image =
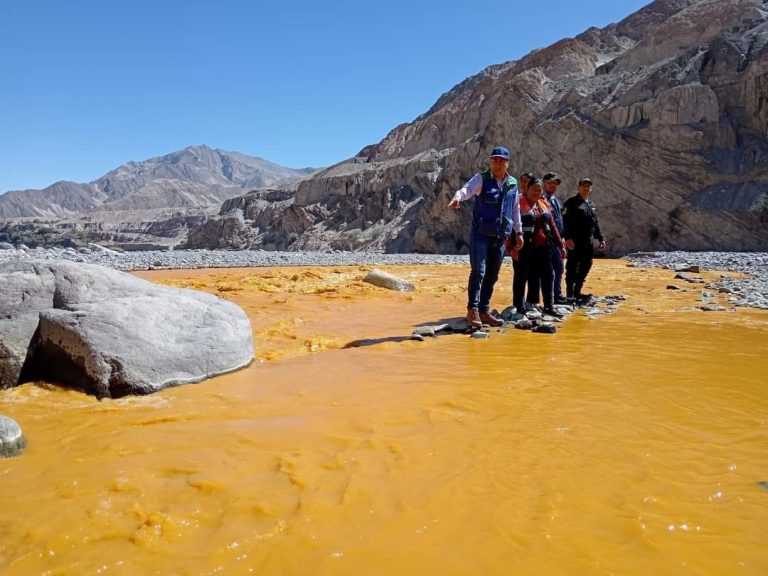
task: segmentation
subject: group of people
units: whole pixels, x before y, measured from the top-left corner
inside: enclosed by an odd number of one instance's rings
[[[509,149],[498,145],[491,152],[488,169],[475,175],[455,194],[447,206],[458,211],[461,202],[474,197],[474,203],[469,248],[471,269],[468,282],[467,320],[472,328],[479,328],[484,324],[497,327],[503,322],[490,313],[490,301],[506,254],[513,258],[513,304],[520,312],[538,304],[541,294],[544,313],[556,317],[562,316],[553,306],[587,300],[592,295],[583,293],[584,283],[592,265],[593,253],[593,238],[598,244],[598,250],[605,251],[605,243],[598,221],[594,204],[590,199],[593,183],[588,177],[578,180],[578,192],[563,203],[556,195],[561,181],[556,173],[548,172],[540,179],[533,172],[523,172],[518,180],[509,174]],[[566,294],[562,294],[562,276],[565,269]]]

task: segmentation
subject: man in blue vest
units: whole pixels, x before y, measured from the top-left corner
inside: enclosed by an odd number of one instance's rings
[[[476,174],[460,189],[455,193],[447,207],[458,210],[462,201],[474,197],[474,206],[469,247],[471,270],[468,281],[467,319],[471,328],[478,329],[484,324],[491,326],[500,326],[503,322],[490,314],[490,302],[505,253],[505,240],[515,232],[516,236],[515,246],[519,250],[523,245],[523,239],[516,179],[508,174],[509,152],[506,147],[497,146],[491,152],[488,170]]]

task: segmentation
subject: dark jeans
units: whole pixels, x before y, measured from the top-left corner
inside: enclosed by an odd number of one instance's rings
[[[488,313],[492,295],[504,257],[504,244],[502,239],[480,235],[473,230],[470,239],[470,247],[469,251],[471,268],[468,283],[468,309],[476,308],[481,312]]]
[[[592,266],[593,258],[593,251],[591,243],[576,245],[573,250],[569,250],[566,265],[566,291],[568,297],[578,296],[582,293],[582,289],[587,276]]]
[[[558,246],[553,245],[550,250],[550,259],[552,271],[552,280],[553,284],[552,289],[553,298],[558,299],[563,298],[562,287],[562,279],[564,268],[564,263]],[[538,304],[540,291],[539,278],[529,275],[526,302],[530,304]]]
[[[562,279],[564,268],[564,263],[560,252],[560,248],[556,246],[552,246],[550,256],[553,275],[553,295],[555,299],[563,298],[562,289]]]
[[[528,286],[528,302],[533,303],[538,302],[538,294],[541,289],[545,308],[551,308],[553,304],[552,283],[552,269],[550,259],[550,248],[546,246],[536,247],[526,243],[520,253],[518,259],[513,262],[514,275],[513,284],[513,304],[520,312],[524,311],[524,300],[526,283]]]

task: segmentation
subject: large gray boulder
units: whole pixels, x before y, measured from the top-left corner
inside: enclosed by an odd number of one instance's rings
[[[0,266],[0,385],[2,389],[30,381],[43,380],[77,388],[101,398],[150,393],[175,385],[194,382],[249,365],[254,355],[251,326],[247,315],[236,305],[206,293],[157,285],[122,272],[99,266],[62,261],[30,261],[11,261]]]

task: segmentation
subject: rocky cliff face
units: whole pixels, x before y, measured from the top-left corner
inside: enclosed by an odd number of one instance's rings
[[[578,178],[589,175],[595,182],[594,195],[612,254],[655,249],[714,250],[768,250],[768,230],[765,210],[768,182],[768,0],[658,0],[617,24],[593,29],[530,54],[518,61],[492,66],[443,95],[426,114],[393,130],[384,140],[361,151],[358,157],[318,173],[277,198],[254,194],[225,203],[219,215],[189,233],[189,247],[245,247],[443,252],[465,251],[472,203],[457,214],[445,208],[452,194],[476,171],[482,167],[493,144],[506,144],[512,151],[511,171],[557,171],[563,179],[560,196],[571,196]]]

